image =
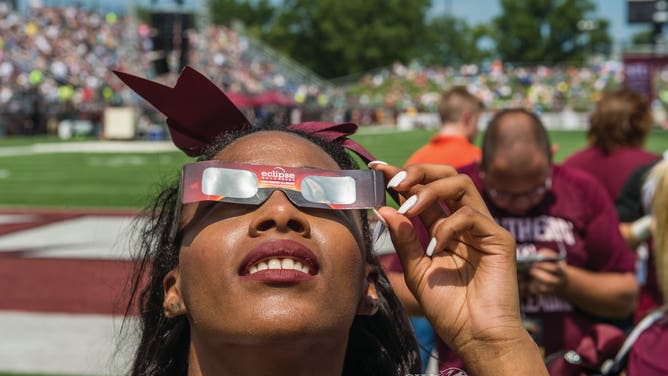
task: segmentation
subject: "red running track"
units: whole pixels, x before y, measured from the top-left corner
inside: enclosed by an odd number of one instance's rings
[[[51,313],[88,314],[124,314],[128,293],[127,288],[129,279],[132,273],[133,262],[128,260],[54,258],[21,257],[31,253],[18,249],[14,251],[5,251],[0,253],[0,285],[3,290],[3,299],[0,299],[0,310],[14,310]],[[87,216],[135,217],[138,211],[120,210],[98,210],[20,209],[0,209],[0,214],[12,216],[26,216],[15,223],[0,223],[0,236],[13,234],[51,224]]]
[[[37,312],[107,314],[124,314],[128,293],[127,288],[134,262],[127,260],[94,260],[31,258],[1,258],[0,263],[0,286],[3,286],[3,299],[0,299],[0,310],[17,310]]]

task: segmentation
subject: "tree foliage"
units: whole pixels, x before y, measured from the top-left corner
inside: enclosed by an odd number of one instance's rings
[[[498,55],[505,61],[535,64],[551,64],[563,62],[576,63],[584,61],[587,55],[593,52],[602,52],[609,51],[611,42],[607,29],[609,24],[607,20],[590,18],[596,7],[591,0],[501,0],[502,13],[494,19],[495,31],[494,38]]]
[[[426,28],[425,34],[420,40],[420,56],[421,60],[428,64],[443,65],[457,65],[481,62],[492,56],[492,52],[484,50],[480,47],[481,41],[491,35],[491,31],[487,25],[482,24],[474,26],[470,26],[466,21],[449,15],[443,15],[432,19],[428,24]]]
[[[266,26],[272,21],[275,9],[270,0],[238,1],[240,0],[209,0],[208,5],[213,23],[223,25],[228,25],[233,21],[240,21],[252,28],[261,28]]]
[[[423,34],[425,25],[424,16],[430,4],[430,0],[376,0],[354,1],[328,0],[285,0],[282,5],[272,26],[264,35],[264,39],[273,46],[287,53],[325,77],[337,77],[388,65],[394,61],[406,61],[416,54],[416,39]]]
[[[654,41],[654,37],[653,32],[650,28],[649,30],[642,30],[637,32],[633,34],[631,40],[633,45],[651,45]]]
[[[209,0],[209,7],[213,21],[218,24],[227,24],[234,19],[244,22],[248,30],[271,46],[285,53],[326,78],[339,77],[389,65],[397,61],[406,62],[417,59],[429,64],[442,65],[456,65],[481,62],[496,58],[524,64],[581,63],[591,53],[608,54],[611,47],[607,20],[590,18],[595,8],[592,0],[500,0],[502,13],[489,24],[470,25],[463,20],[447,15],[428,18],[426,13],[431,7],[431,0],[376,0],[354,1],[330,0]]]

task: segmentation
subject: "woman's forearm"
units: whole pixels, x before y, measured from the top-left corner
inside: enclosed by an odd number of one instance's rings
[[[639,288],[635,276],[631,273],[593,272],[572,266],[567,266],[565,270],[567,277],[566,286],[557,294],[567,301],[592,314],[608,318],[625,318],[634,311]]]

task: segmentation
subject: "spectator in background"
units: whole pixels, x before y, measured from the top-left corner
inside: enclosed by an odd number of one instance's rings
[[[668,306],[664,305],[651,316],[658,315],[654,324],[643,331],[634,344],[630,352],[627,367],[627,376],[655,376],[668,374],[668,362],[665,356],[668,345],[668,323],[665,318],[668,311]],[[654,231],[655,271],[658,278],[659,290],[664,302],[668,292],[668,161],[664,160],[652,168],[648,178],[656,183],[656,187],[651,203],[651,211],[655,226]]]
[[[588,132],[589,146],[565,159],[564,165],[581,169],[591,174],[605,187],[612,200],[616,200],[622,191],[623,185],[636,169],[644,165],[657,161],[659,156],[642,149],[653,123],[649,102],[644,96],[627,88],[621,88],[615,91],[605,93],[596,106],[590,118],[590,127]],[[638,258],[636,265],[637,278],[643,286],[634,319],[638,320],[651,308],[657,304],[657,296],[652,275],[647,275],[647,266],[649,262],[649,251],[645,245],[637,249]],[[630,216],[623,211],[618,213],[622,219],[620,230],[632,249],[636,249],[642,239],[632,239],[648,236],[648,218],[639,221],[634,226],[630,223],[638,220],[643,216]]]
[[[657,284],[657,278],[654,266],[655,262],[654,252],[652,248],[651,229],[652,217],[650,213],[653,195],[656,187],[656,181],[647,178],[650,171],[661,160],[658,160],[642,166],[633,171],[625,182],[615,203],[620,220],[620,230],[630,247],[637,251],[636,273],[641,287],[637,308],[634,317],[634,322],[638,322],[651,310],[662,304],[663,300]]]
[[[657,160],[641,166],[631,173],[624,183],[615,201],[617,212],[621,222],[620,226],[620,230],[623,236],[631,248],[635,248],[639,245],[647,240],[651,233],[650,229],[651,215],[649,214],[651,202],[649,200],[653,192],[654,187],[646,186],[645,183],[648,173],[661,160]]]
[[[658,159],[658,155],[646,151],[642,148],[647,138],[653,122],[649,104],[647,100],[642,95],[627,88],[621,88],[614,91],[605,93],[602,98],[597,104],[590,118],[590,126],[588,132],[588,146],[582,150],[575,153],[564,161],[564,166],[579,168],[593,175],[606,189],[610,198],[614,201],[617,197],[626,179],[637,168]]]
[[[553,165],[551,147],[548,135],[538,117],[522,108],[500,111],[491,121],[484,137],[481,165],[472,164],[459,170],[469,175],[481,192],[496,221],[512,233],[516,239],[518,260],[525,259],[539,260],[526,266],[524,271],[518,265],[520,284],[521,307],[527,328],[547,355],[567,348],[572,348],[598,319],[625,318],[633,312],[638,289],[634,274],[634,256],[619,233],[614,208],[604,189],[595,179],[575,169]],[[458,364],[455,355],[442,345],[439,349],[441,369]]]
[[[454,87],[442,95],[438,106],[438,110],[442,124],[439,132],[431,138],[428,144],[417,150],[407,161],[406,165],[423,163],[436,164],[448,164],[456,168],[480,160],[481,152],[479,148],[472,144],[477,134],[479,117],[484,107],[482,101],[470,93],[463,87]]]

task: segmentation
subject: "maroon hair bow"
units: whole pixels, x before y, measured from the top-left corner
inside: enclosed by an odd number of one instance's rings
[[[215,140],[217,136],[229,132],[251,128],[250,122],[219,88],[203,75],[190,67],[185,67],[178,78],[175,86],[172,88],[150,80],[118,71],[113,71],[123,82],[167,117],[167,123],[171,137],[176,146],[191,157],[202,155],[206,145]]]
[[[337,143],[359,155],[366,163],[375,160],[375,157],[361,145],[348,137],[356,132],[358,126],[353,123],[341,123],[317,122],[306,122],[291,125],[287,128],[312,134],[319,138],[329,142]]]
[[[172,88],[153,81],[119,71],[113,71],[123,82],[167,117],[167,124],[174,144],[191,157],[202,155],[206,146],[220,136],[233,131],[252,128],[251,123],[224,93],[206,77],[194,69],[186,66],[177,79],[176,85]],[[337,143],[359,155],[367,163],[375,159],[363,146],[347,137],[356,132],[358,126],[352,123],[306,122],[289,126],[288,128],[311,134],[328,142]]]

